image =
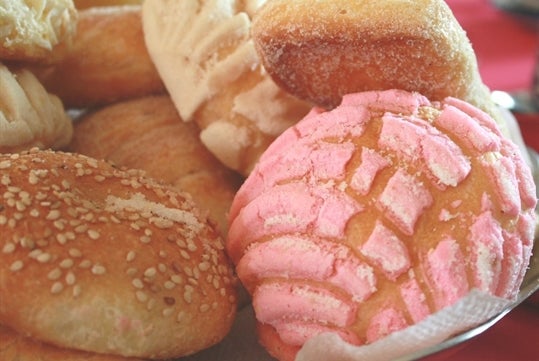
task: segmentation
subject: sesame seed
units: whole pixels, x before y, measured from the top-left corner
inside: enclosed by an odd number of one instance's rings
[[[140,289],[144,288],[144,284],[143,281],[138,278],[136,278],[132,280],[132,284],[135,288]]]
[[[71,272],[68,272],[65,278],[66,284],[69,285],[73,285],[75,283],[76,279],[75,275]]]
[[[9,242],[5,244],[2,250],[2,251],[4,254],[8,254],[14,252],[15,248],[16,248],[15,244]]]
[[[148,296],[142,291],[136,291],[135,295],[136,295],[137,300],[139,300],[141,302],[146,302],[148,300]]]
[[[50,271],[47,275],[47,278],[50,280],[56,280],[60,278],[62,273],[60,269],[58,268],[54,268],[54,269]]]
[[[176,283],[175,283],[172,281],[167,280],[166,282],[165,280],[164,287],[165,289],[170,290],[176,287]]]
[[[68,258],[66,258],[61,261],[59,265],[60,267],[65,269],[69,268],[73,266],[74,262],[72,259]]]
[[[192,301],[192,293],[188,292],[184,292],[183,297],[186,303],[190,304]]]
[[[149,299],[146,305],[147,310],[150,310],[154,308],[157,302],[154,298],[150,298],[152,299]]]
[[[56,294],[60,293],[63,289],[64,288],[61,282],[54,282],[50,290],[52,294]]]
[[[180,250],[180,254],[184,259],[188,260],[190,259],[190,255],[184,250],[182,250],[184,249]]]
[[[127,262],[129,262],[133,261],[136,255],[137,254],[133,251],[129,251],[127,254],[126,259]]]
[[[199,311],[203,313],[209,311],[210,309],[210,305],[206,304],[202,304],[199,308]]]
[[[106,273],[106,270],[104,266],[97,264],[96,264],[92,267],[91,271],[93,274],[98,275],[102,275]]]
[[[65,245],[67,242],[67,237],[62,233],[58,233],[56,236],[56,240],[57,240],[59,244]]]
[[[69,248],[68,254],[72,257],[76,258],[80,258],[82,256],[82,252],[79,249],[75,248],[71,248],[70,250]]]
[[[0,162],[0,169],[7,169],[11,167],[11,161],[9,160],[4,160]]]
[[[157,273],[156,269],[152,267],[150,267],[144,271],[144,276],[147,277],[154,277]]]
[[[60,218],[60,212],[57,210],[52,210],[47,214],[46,219],[49,220],[56,220]]]
[[[89,260],[85,259],[86,260],[82,260],[79,264],[79,267],[82,268],[90,268],[92,264],[93,263]]]
[[[10,271],[15,272],[21,270],[23,268],[24,264],[21,260],[16,260],[18,261],[14,261],[10,266]]]
[[[177,315],[176,320],[177,322],[181,322],[185,317],[185,311],[180,311]]]
[[[206,262],[201,262],[198,266],[198,268],[202,271],[207,271],[209,270],[211,266],[210,263]]]
[[[139,238],[142,243],[146,244],[151,242],[151,238],[147,236],[142,236]]]
[[[158,270],[163,273],[166,272],[167,268],[165,264],[161,263],[159,263],[158,266]]]
[[[179,284],[183,283],[183,278],[179,275],[172,275],[170,278],[172,282],[176,283],[174,284]]]
[[[96,240],[100,237],[100,233],[94,230],[88,230],[87,235],[88,233],[88,235],[92,240]]]
[[[46,263],[50,261],[52,257],[49,253],[43,252],[44,253],[40,253],[36,258],[37,261],[41,263]]]
[[[133,276],[138,272],[137,268],[133,267],[126,269],[126,273],[127,275],[132,277]]]
[[[72,293],[74,297],[78,297],[81,293],[81,289],[80,285],[74,285]]]
[[[39,217],[40,215],[40,214],[39,210],[35,209],[33,209],[29,212],[30,216],[31,216],[35,218]]]
[[[171,316],[174,312],[174,309],[172,308],[164,308],[162,312],[163,316],[167,317]]]

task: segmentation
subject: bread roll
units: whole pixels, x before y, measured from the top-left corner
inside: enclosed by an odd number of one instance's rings
[[[206,149],[199,139],[199,129],[195,123],[182,121],[168,95],[146,97],[122,102],[108,106],[84,116],[75,123],[74,137],[69,149],[99,159],[106,159],[124,167],[142,169],[151,177],[162,181],[190,193],[201,210],[208,211],[211,219],[216,222],[222,235],[226,235],[228,227],[227,214],[234,196],[241,182],[240,176],[223,165]]]
[[[221,237],[200,213],[188,195],[163,186],[142,175],[140,171],[121,170],[105,162],[78,154],[34,150],[29,152],[0,155],[0,191],[4,199],[0,214],[0,323],[34,339],[56,346],[100,353],[151,359],[168,359],[190,354],[219,342],[229,330],[236,312],[236,293],[232,269],[225,255]]]
[[[489,89],[482,83],[475,54],[468,38],[444,0],[403,1],[399,0],[365,1],[327,0],[314,2],[302,1],[272,0],[266,3],[253,17],[252,37],[263,64],[276,83],[292,94],[326,108],[332,108],[340,103],[343,95],[361,91],[399,89],[419,92],[434,101],[440,101],[449,96],[464,100],[488,112],[505,132],[505,121],[490,98]]]
[[[59,44],[69,44],[76,31],[77,13],[72,0],[0,0],[0,24],[2,31],[0,38],[0,59],[19,60],[43,60],[50,55],[52,49]]]
[[[143,22],[145,41],[150,54],[182,119],[196,122],[201,129],[200,138],[204,145],[226,166],[244,175],[248,174],[266,147],[284,130],[295,123],[309,111],[310,105],[293,97],[276,86],[261,65],[250,36],[251,17],[263,1],[211,0],[146,0],[143,4]]]
[[[536,222],[536,189],[530,170],[517,146],[502,134],[494,121],[486,113],[456,98],[447,98],[441,102],[431,102],[421,95],[400,90],[346,94],[341,105],[331,111],[316,110],[280,136],[268,149],[238,192],[231,207],[227,251],[235,263],[238,276],[252,296],[262,342],[274,356],[282,360],[292,360],[296,352],[306,340],[322,332],[333,332],[349,343],[357,345],[367,344],[422,320],[429,315],[456,302],[474,288],[495,296],[512,299],[516,297],[530,259]]]
[[[137,361],[137,359],[124,357],[99,354],[60,348],[45,344],[19,334],[4,326],[0,325],[0,359],[3,361],[91,361]]]
[[[0,63],[0,153],[16,152],[34,147],[60,149],[67,145],[71,140],[73,132],[72,120],[66,113],[60,99],[47,91],[35,76],[29,71],[25,69],[19,69],[12,71]]]
[[[67,108],[90,108],[136,97],[152,94],[165,93],[165,88],[148,54],[143,37],[140,5],[94,7],[80,10],[77,31],[71,47],[59,47],[51,54],[53,65],[34,65],[30,68],[42,82],[49,91],[59,96]]]

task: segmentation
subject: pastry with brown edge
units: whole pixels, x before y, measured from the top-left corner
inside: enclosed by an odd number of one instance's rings
[[[313,2],[303,1],[270,0],[253,16],[252,31],[253,41],[265,67],[276,83],[294,95],[323,107],[332,108],[338,105],[345,94],[363,91],[398,89],[419,92],[434,101],[440,101],[449,96],[464,100],[489,113],[507,135],[504,119],[491,99],[489,90],[483,83],[478,68],[477,60],[470,41],[444,0],[403,1],[399,0],[365,1],[327,0]]]
[[[122,6],[111,6],[95,7],[79,10],[79,19],[76,34],[70,47],[61,46],[55,49],[51,57],[51,64],[32,64],[31,69],[49,91],[59,96],[67,108],[86,108],[109,104],[119,101],[141,96],[164,93],[165,88],[148,54],[144,41],[141,19],[141,5],[126,5]]]

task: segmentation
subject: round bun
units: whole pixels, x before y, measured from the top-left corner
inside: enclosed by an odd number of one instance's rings
[[[355,92],[375,90],[400,89],[419,92],[432,100],[441,100],[449,96],[462,99],[486,111],[503,124],[501,117],[489,96],[489,91],[481,79],[476,58],[468,38],[444,0],[402,1],[398,0],[364,1],[329,0],[312,2],[302,1],[272,0],[266,3],[253,17],[252,32],[253,41],[267,71],[281,87],[300,98],[327,108],[332,108],[340,103],[343,95]]]
[[[17,60],[42,60],[49,56],[53,48],[62,43],[69,43],[76,31],[77,16],[78,14],[72,0],[39,0],[35,1],[19,0],[0,0],[0,24],[2,24],[2,35],[0,39],[0,59]]]
[[[139,361],[139,359],[131,358],[127,358],[120,356],[106,355],[55,347],[23,336],[0,324],[0,359],[3,361],[57,361],[61,360],[76,361]]]
[[[117,103],[85,115],[75,123],[73,140],[68,149],[99,159],[105,159],[121,166],[145,170],[147,175],[190,193],[193,199],[202,210],[208,211],[211,219],[216,222],[222,235],[226,234],[228,226],[227,214],[234,196],[240,184],[240,176],[223,165],[204,147],[199,138],[199,129],[195,123],[182,121],[168,95],[139,98]]]
[[[71,46],[57,47],[51,56],[52,64],[28,65],[48,90],[60,97],[67,108],[90,108],[136,97],[165,92],[164,85],[147,51],[144,41],[142,26],[140,5],[125,5],[123,6],[114,6],[92,7],[78,11],[79,17],[76,33]]]
[[[534,209],[537,201],[532,175],[517,146],[501,134],[494,121],[484,112],[460,100],[448,98],[441,102],[431,102],[421,95],[400,90],[346,94],[341,105],[330,111],[315,110],[296,125],[281,135],[268,149],[238,192],[231,207],[227,251],[237,266],[237,275],[250,293],[263,342],[272,354],[283,359],[292,359],[294,352],[310,337],[325,331],[335,332],[352,344],[366,344],[406,327],[455,302],[475,288],[493,295],[510,299],[516,296],[530,259],[536,220]]]
[[[105,162],[72,153],[34,150],[20,154],[0,154],[0,191],[4,198],[0,213],[0,323],[34,339],[56,346],[100,353],[155,359],[180,357],[208,347],[220,341],[230,329],[236,310],[236,292],[232,268],[225,255],[221,237],[200,213],[188,195],[160,185],[142,175],[140,171],[118,169]]]
[[[256,0],[243,1],[233,0],[212,1],[208,0],[146,0],[143,4],[143,24],[146,46],[183,121],[195,121],[201,130],[200,137],[204,145],[226,166],[244,175],[248,175],[261,154],[277,136],[304,116],[311,106],[280,89],[262,67],[250,36],[252,14],[257,10],[261,2]]]
[[[0,94],[0,122],[1,126],[0,137],[0,153],[6,153],[27,150],[33,147],[59,149],[64,147],[71,141],[73,133],[72,119],[67,115],[60,99],[55,95],[48,92],[39,81],[29,70],[21,68],[12,70],[0,63],[0,83],[2,88]]]

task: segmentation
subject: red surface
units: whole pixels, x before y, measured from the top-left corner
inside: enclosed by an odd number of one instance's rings
[[[446,0],[456,17],[466,31],[475,50],[483,80],[492,90],[514,91],[531,88],[535,56],[539,43],[539,18],[534,25],[530,18],[525,18],[504,12],[493,6],[489,0]],[[534,302],[525,303],[512,311],[484,333],[454,349],[427,358],[428,361],[448,360],[469,361],[518,361],[539,360],[539,292],[533,296]],[[525,115],[517,115],[526,144],[539,151],[539,116]]]

